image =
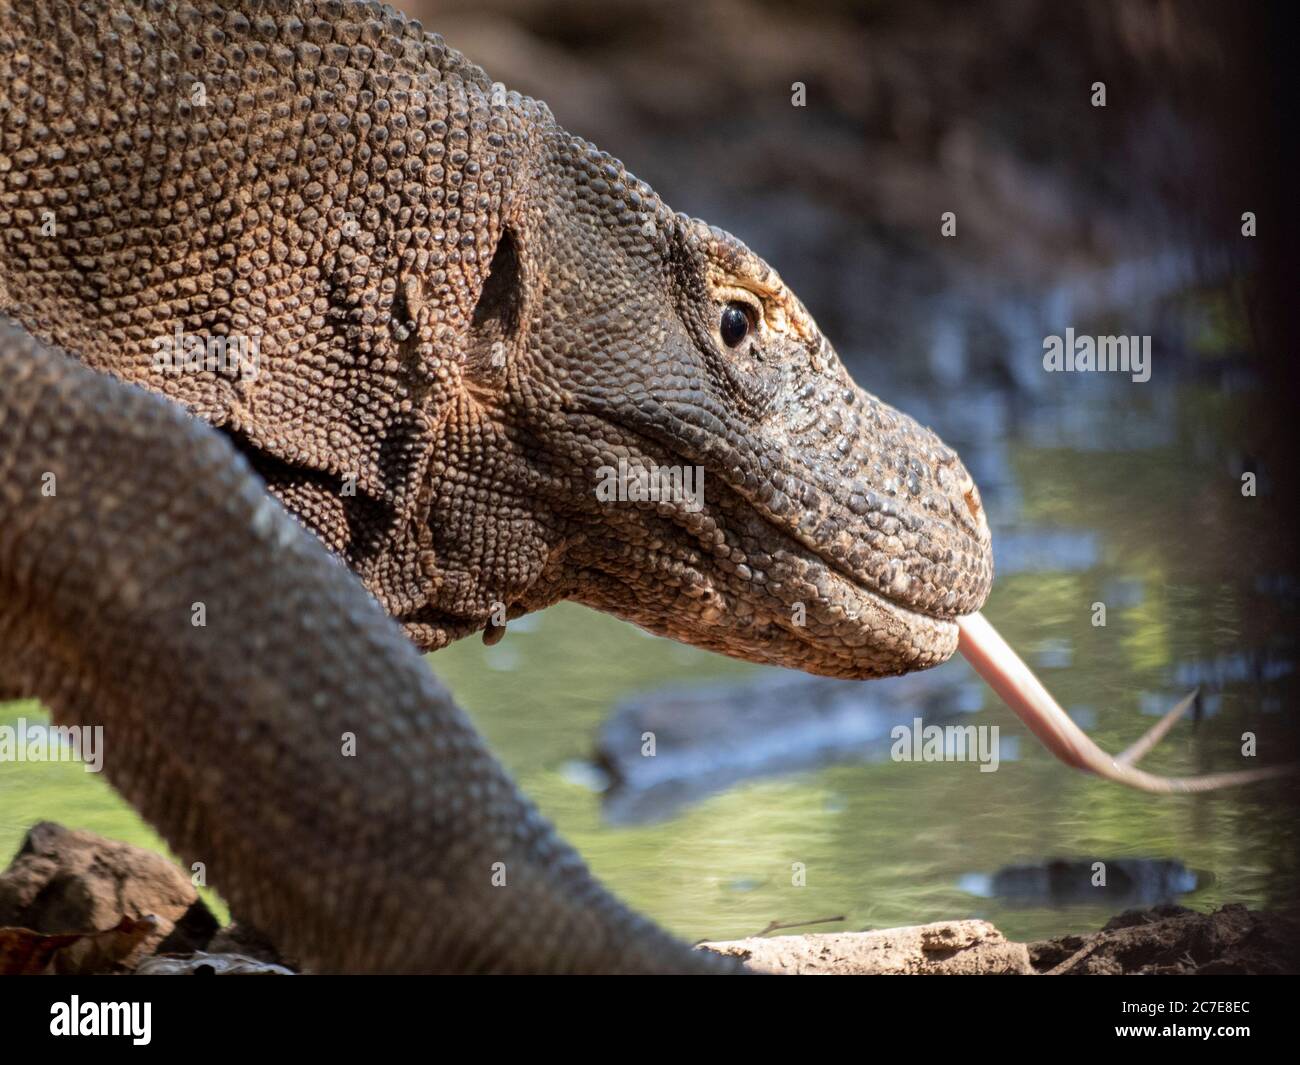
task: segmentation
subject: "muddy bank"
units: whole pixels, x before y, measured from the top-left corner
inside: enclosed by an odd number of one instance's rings
[[[290,975],[299,968],[258,931],[235,923],[222,928],[186,876],[158,854],[44,821],[32,828],[0,881],[0,975],[51,974]],[[1122,913],[1098,932],[1027,944],[1009,941],[988,921],[964,920],[895,929],[782,936],[703,944],[699,948],[739,956],[756,971],[789,974],[955,975],[1276,974],[1300,972],[1300,914],[1259,913],[1234,905],[1203,915],[1174,905]]]
[[[1178,906],[1163,906],[1147,911],[1129,911],[1111,920],[1101,931],[1088,935],[1069,935],[1029,945],[1030,961],[1035,971],[1051,975],[1110,975],[1131,974],[1154,975],[1275,975],[1300,973],[1300,913],[1251,912],[1241,905],[1228,905],[1210,914],[1197,913]]]
[[[1300,973],[1300,915],[1248,911],[1244,906],[1230,905],[1207,915],[1175,906],[1128,911],[1111,920],[1101,931],[1026,944],[1011,942],[986,921],[958,921],[876,931],[787,936],[701,944],[701,948],[738,957],[756,971],[792,975],[1276,975]]]

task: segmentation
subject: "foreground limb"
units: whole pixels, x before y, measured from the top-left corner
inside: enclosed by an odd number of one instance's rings
[[[8,325],[0,325],[0,683],[42,698],[62,725],[104,725],[105,767],[111,780],[187,862],[199,861],[236,911],[275,934],[280,948],[317,970],[654,971],[718,968],[617,902],[516,789],[414,649],[344,567],[285,514],[221,436],[162,400],[92,373]]]

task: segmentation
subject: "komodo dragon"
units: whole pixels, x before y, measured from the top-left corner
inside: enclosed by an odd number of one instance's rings
[[[517,791],[417,656],[473,631],[498,639],[507,619],[571,598],[701,648],[834,676],[866,678],[934,666],[965,642],[987,652],[979,614],[992,578],[989,532],[971,476],[934,434],[856,387],[804,308],[771,268],[730,235],[675,213],[616,161],[557,126],[545,104],[508,92],[435,36],[390,9],[358,0],[0,0],[0,306],[18,322],[0,333],[0,689],[43,698],[61,724],[104,724],[109,778],[186,860],[202,860],[231,905],[314,971],[690,971],[724,966],[679,944],[609,896]],[[608,499],[595,484],[620,459],[632,470],[690,465],[704,473],[704,498]],[[1026,717],[1059,755],[1100,772],[1097,759],[1047,710]],[[1014,700],[1013,669],[984,668]]]

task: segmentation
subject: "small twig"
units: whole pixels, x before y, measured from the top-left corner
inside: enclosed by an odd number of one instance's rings
[[[1103,941],[1101,936],[1097,935],[1088,943],[1048,971],[1043,975],[1052,976],[1065,975],[1076,965],[1082,962],[1102,945]]]
[[[759,938],[773,931],[844,921],[848,919],[843,915],[837,915],[803,921],[787,922],[773,919],[766,927],[755,934],[743,936],[735,938]],[[693,942],[692,946],[698,947],[701,943],[719,942],[718,937],[704,937]]]
[[[847,919],[844,914],[802,921],[787,922],[776,920],[771,921],[765,928],[748,939],[761,937],[773,931],[790,929],[828,923],[841,922]]]

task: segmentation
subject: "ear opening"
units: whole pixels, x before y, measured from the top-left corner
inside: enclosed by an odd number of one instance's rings
[[[466,364],[466,371],[478,379],[497,380],[503,374],[508,362],[511,343],[518,334],[522,318],[524,291],[524,273],[516,234],[509,225],[503,228],[472,316]]]

